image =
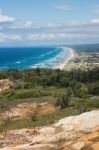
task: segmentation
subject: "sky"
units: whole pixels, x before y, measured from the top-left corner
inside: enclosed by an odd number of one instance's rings
[[[55,44],[59,45],[66,44],[72,44],[99,43],[99,0],[0,0],[0,46],[22,46],[43,45],[51,45]]]

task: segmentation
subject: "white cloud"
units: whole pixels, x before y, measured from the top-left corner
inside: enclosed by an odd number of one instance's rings
[[[30,41],[48,41],[59,40],[57,41],[65,40],[69,41],[76,40],[82,40],[86,39],[86,36],[88,37],[88,35],[85,35],[79,33],[75,34],[69,33],[46,33],[48,34],[44,33],[40,33],[36,34],[31,34],[26,38]]]
[[[72,10],[72,9],[69,5],[65,4],[60,4],[56,6],[56,8],[61,10],[68,11]]]
[[[99,4],[95,5],[92,7],[94,13],[99,13]]]
[[[12,25],[8,26],[8,29],[13,30],[23,30],[30,29],[34,28],[32,21],[24,21],[26,22],[19,21],[21,22],[17,22],[14,24],[10,24]]]
[[[57,28],[61,26],[63,24],[60,24],[48,23],[47,27],[50,28]]]
[[[2,9],[0,7],[0,23],[10,23],[15,22],[15,18],[10,16],[4,15],[3,16]]]
[[[99,18],[91,20],[91,23],[95,24],[99,24]]]
[[[22,41],[22,40],[21,36],[17,34],[14,34],[9,37],[8,35],[7,39],[8,37],[8,40],[14,41],[18,42],[16,41]]]
[[[32,21],[27,21],[24,26],[27,28],[32,28],[33,24]]]
[[[0,42],[5,42],[6,40],[6,35],[5,35],[2,33],[0,33]]]
[[[40,33],[42,34],[37,33],[35,34],[30,34],[28,38],[30,40],[36,40],[34,41],[39,40],[51,40],[55,39],[55,34],[51,33],[47,34],[49,33]]]
[[[15,18],[8,16],[0,14],[0,23],[10,23],[15,21]]]
[[[11,42],[9,41],[13,42],[12,41],[18,42],[22,41],[21,35],[16,34],[12,34],[10,35],[5,33],[4,35],[4,33],[0,33],[0,43],[5,42]]]

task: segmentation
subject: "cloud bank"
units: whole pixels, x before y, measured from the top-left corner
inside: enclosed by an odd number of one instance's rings
[[[3,15],[1,10],[0,17],[0,43],[8,44],[9,43],[15,43],[20,44],[20,43],[24,45],[24,43],[28,43],[32,45],[36,43],[36,44],[43,43],[43,44],[46,43],[50,44],[54,43],[58,44],[65,43],[63,44],[76,43],[94,43],[99,42],[99,18],[94,18],[91,20],[80,21],[80,20],[65,22],[61,24],[49,23],[42,26],[35,26],[35,24],[30,20],[22,21],[18,21],[13,17],[11,17],[7,15]],[[67,7],[68,6],[61,7],[61,8],[69,10]]]

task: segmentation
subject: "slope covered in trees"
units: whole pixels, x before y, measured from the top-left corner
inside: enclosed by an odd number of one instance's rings
[[[11,88],[0,93],[0,112],[2,113],[11,108],[11,107],[15,107],[18,104],[25,102],[39,102],[37,103],[46,102],[50,103],[58,110],[52,113],[43,115],[36,116],[33,116],[29,119],[18,120],[13,122],[8,118],[4,123],[0,125],[0,130],[2,131],[10,129],[16,129],[31,126],[39,126],[44,125],[51,124],[64,117],[72,115],[76,115],[87,111],[94,110],[99,108],[99,68],[96,68],[92,70],[84,71],[80,70],[76,70],[68,71],[69,72],[59,70],[43,69],[38,68],[36,69],[29,69],[20,71],[13,69],[14,70],[2,71],[0,73],[0,79],[10,79],[13,84],[12,84]]]

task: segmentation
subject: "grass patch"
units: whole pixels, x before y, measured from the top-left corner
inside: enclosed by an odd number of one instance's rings
[[[14,121],[15,122],[9,121],[8,123],[8,121],[1,125],[0,126],[0,130],[1,132],[10,130],[19,129],[30,127],[34,127],[47,126],[57,122],[59,120],[66,117],[74,115],[78,115],[84,112],[94,110],[99,108],[99,97],[92,99],[94,98],[86,99],[82,100],[78,98],[74,98],[74,96],[71,100],[69,105],[68,108],[62,109],[60,109],[55,112],[43,115],[37,116],[36,115],[34,120],[32,117],[29,119],[25,119]]]
[[[27,102],[45,102],[47,101],[51,103],[55,103],[57,97],[62,93],[66,91],[66,89],[64,88],[57,88],[53,87],[45,88],[39,87],[35,87],[35,89],[25,89],[13,90],[9,90],[4,92],[0,94],[0,112],[6,111],[5,110],[15,106],[20,103]]]

